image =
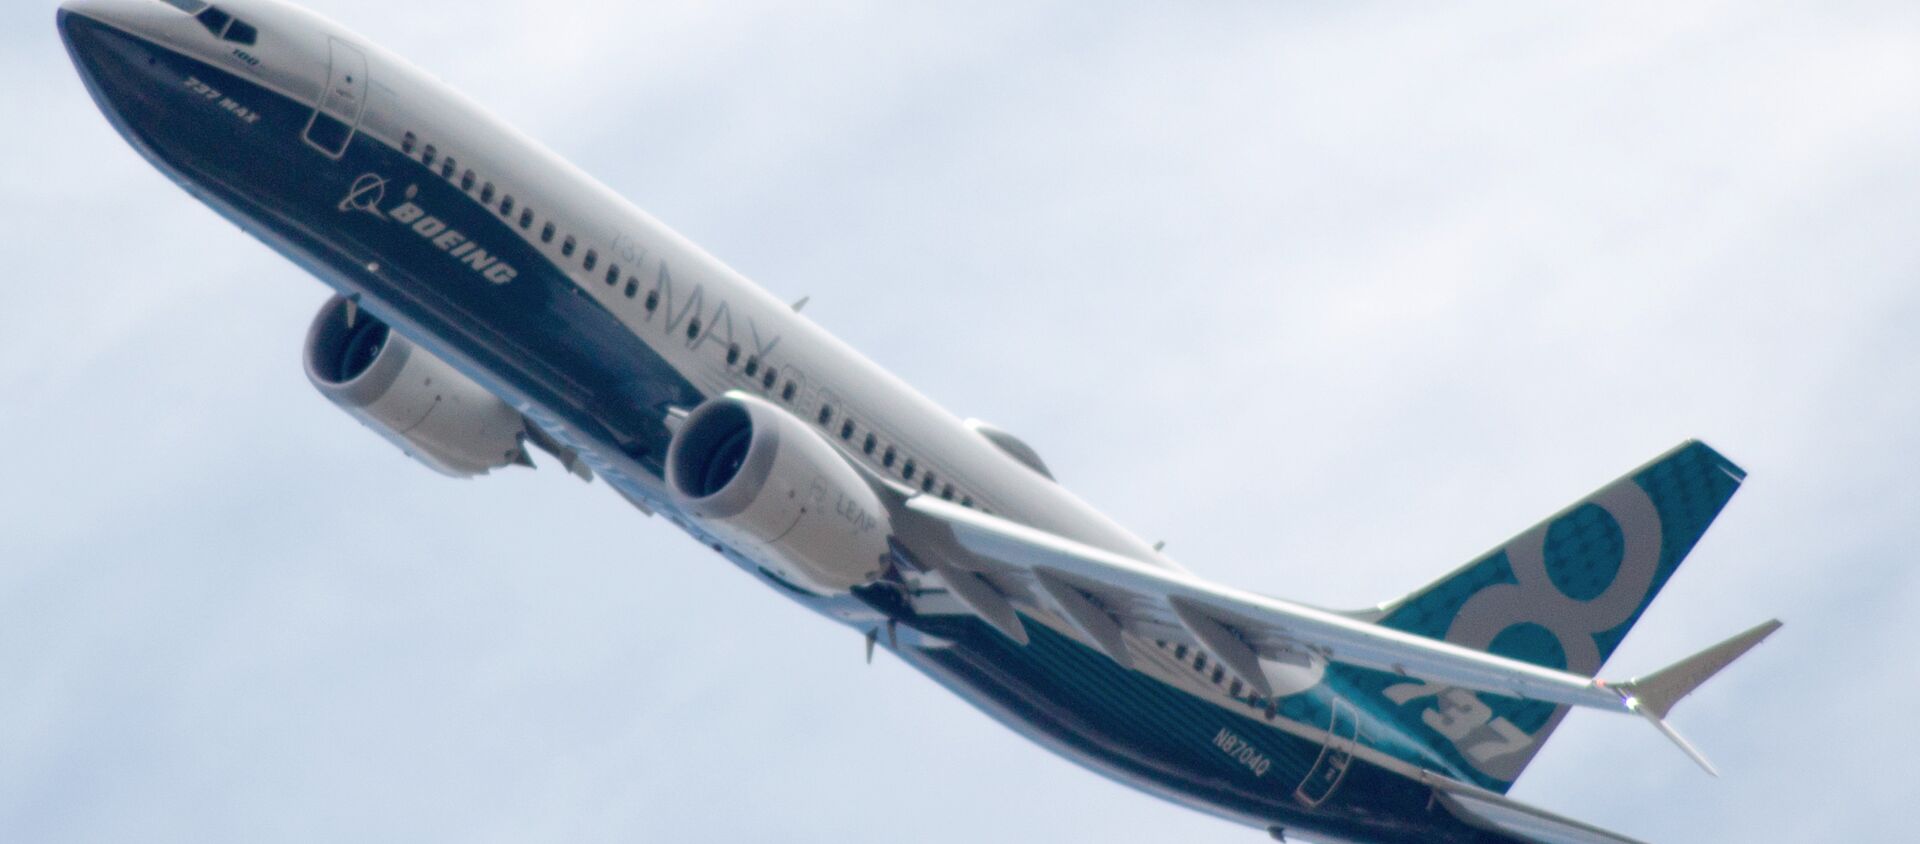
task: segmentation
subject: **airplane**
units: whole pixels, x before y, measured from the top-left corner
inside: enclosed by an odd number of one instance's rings
[[[1509,799],[1507,791],[1575,706],[1641,716],[1708,771],[1712,767],[1666,721],[1675,704],[1781,626],[1771,620],[1670,666],[1623,682],[1595,676],[1744,480],[1745,471],[1704,443],[1689,440],[1407,597],[1359,611],[1331,611],[1213,582],[1189,570],[1067,491],[1035,450],[1009,432],[944,410],[773,296],[429,74],[315,13],[281,0],[65,0],[56,26],[86,87],[110,123],[140,154],[183,189],[332,288],[304,340],[305,375],[326,398],[436,473],[470,479],[549,456],[564,471],[608,485],[643,514],[662,517],[777,592],[860,634],[868,661],[882,648],[1043,748],[1135,789],[1290,840],[1329,842],[1629,842],[1633,839]]]

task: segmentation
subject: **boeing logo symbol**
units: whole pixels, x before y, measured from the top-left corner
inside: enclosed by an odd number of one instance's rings
[[[357,178],[337,207],[343,213],[352,210],[360,210],[386,220],[386,214],[380,210],[379,205],[384,199],[387,180],[378,174],[367,173]]]
[[[380,219],[399,223],[493,284],[506,284],[518,276],[517,270],[438,217],[429,213],[414,201],[419,193],[418,186],[409,185],[400,204],[390,208],[384,208],[389,180],[380,174],[369,172],[356,178],[336,207],[342,213],[364,213]]]

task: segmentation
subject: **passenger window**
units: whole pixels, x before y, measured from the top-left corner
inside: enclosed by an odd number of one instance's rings
[[[1216,665],[1211,676],[1211,682],[1217,685],[1222,682],[1224,675],[1224,669]]]
[[[1176,645],[1175,652],[1176,659],[1183,660],[1187,657],[1188,649],[1183,643],[1179,645]]]
[[[915,461],[910,458],[905,463],[902,472],[903,479],[912,480],[916,474],[917,468]]]
[[[923,477],[922,488],[923,492],[931,493],[936,483],[936,474],[930,471]]]
[[[461,189],[465,191],[471,190],[476,181],[476,177],[473,170],[469,169],[463,173],[460,183]]]
[[[569,235],[564,239],[561,251],[563,256],[573,256],[577,245],[576,240],[573,236]]]
[[[454,158],[450,156],[442,161],[441,177],[451,179],[457,166]]]
[[[782,400],[790,402],[792,401],[797,391],[797,385],[795,381],[789,380],[785,385],[781,393]]]
[[[1243,689],[1242,681],[1236,679],[1232,681],[1230,688],[1230,696],[1235,697],[1239,697]]]
[[[818,424],[824,427],[829,424],[832,418],[833,411],[830,405],[823,405],[820,410],[817,417]]]
[[[889,446],[884,453],[882,461],[883,467],[891,468],[896,460],[896,452],[894,448]]]
[[[584,268],[590,271],[594,269],[597,264],[597,251],[590,249],[585,253],[584,262]]]
[[[511,195],[507,195],[502,198],[501,207],[501,212],[503,216],[511,217],[515,206],[515,200]]]
[[[864,454],[871,455],[877,447],[877,439],[874,434],[870,433],[865,438],[862,448]]]
[[[519,223],[523,230],[530,228],[534,220],[534,214],[531,209],[523,209],[520,218]]]
[[[855,423],[850,419],[846,419],[841,426],[840,436],[843,441],[850,441],[855,431]]]
[[[756,356],[749,356],[745,367],[744,371],[747,376],[751,377],[757,374],[759,367],[759,362]]]
[[[942,499],[950,501],[953,500],[954,494],[954,487],[950,484],[946,484],[943,488],[941,494]]]
[[[484,184],[480,196],[480,202],[483,204],[490,204],[495,194],[495,189],[493,184],[489,182]]]
[[[969,496],[963,496],[961,500],[961,506],[968,508],[972,508],[974,505],[973,499]],[[1166,643],[1162,642],[1160,646],[1164,647]]]
[[[636,297],[638,289],[638,282],[629,277],[624,292],[626,297],[630,299]]]
[[[434,163],[437,157],[437,151],[434,145],[428,144],[423,147],[423,163],[430,168]]]
[[[620,270],[618,265],[614,264],[609,266],[606,277],[606,282],[610,285],[614,285],[618,283],[620,276]]]
[[[403,154],[411,155],[417,143],[417,138],[414,132],[408,132],[404,135],[402,147]]]
[[[777,379],[777,373],[773,368],[768,367],[763,377],[763,388],[771,391],[775,384]]]
[[[544,243],[550,243],[555,235],[556,231],[554,223],[548,222],[543,228],[541,234],[541,241]]]
[[[700,334],[701,322],[696,318],[689,321],[687,331],[687,339],[692,340],[698,338]]]
[[[731,367],[738,362],[740,355],[740,346],[736,343],[729,345],[726,357],[727,365]]]

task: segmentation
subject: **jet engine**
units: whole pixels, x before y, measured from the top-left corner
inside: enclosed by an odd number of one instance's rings
[[[452,477],[471,478],[508,465],[532,465],[523,445],[527,432],[523,416],[458,369],[406,340],[343,297],[336,296],[325,304],[310,327],[304,353],[306,374],[317,389],[328,399],[429,468]]]
[[[667,483],[681,509],[712,534],[791,585],[820,594],[835,594],[875,580],[885,568],[890,527],[886,512],[874,490],[830,443],[798,418],[770,402],[739,392],[730,392],[703,403],[682,420],[667,450]]]

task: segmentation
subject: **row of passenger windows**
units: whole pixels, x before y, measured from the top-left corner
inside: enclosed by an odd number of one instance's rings
[[[862,429],[852,417],[840,417],[836,435],[852,449],[857,441],[860,453],[890,472],[897,470],[900,478],[910,484],[917,484],[924,494],[937,494],[944,500],[953,501],[957,498],[962,507],[975,508],[976,504],[971,495],[960,492],[951,482],[943,482],[934,469],[923,469],[915,458],[905,455],[892,445],[882,446],[877,434],[870,429],[856,440]],[[763,367],[757,356],[748,356],[742,372],[749,380],[757,377],[761,388],[772,394],[780,381],[778,371],[772,366]],[[814,420],[824,430],[835,432],[836,411],[832,403],[821,403]],[[789,377],[777,392],[780,401],[792,404],[799,391],[798,381]],[[731,344],[727,351],[727,364],[734,366],[742,353],[738,344]],[[689,323],[688,338],[698,337],[699,331],[696,320]],[[656,294],[650,293],[646,304],[651,312],[656,302]],[[983,506],[978,508],[985,512],[992,512]]]
[[[453,155],[445,155],[433,144],[424,142],[411,130],[403,135],[402,154],[417,157],[429,170],[438,167],[438,173],[471,195],[478,184],[478,200],[484,205],[497,208],[500,216],[516,222],[521,229],[530,232],[537,218],[532,208],[518,205],[512,195],[497,191],[493,182],[483,180],[470,168],[462,171]],[[942,483],[935,470],[924,470],[913,457],[905,457],[891,444],[882,449],[875,433],[868,431],[859,443],[860,452],[891,472],[898,466],[899,476],[910,484],[917,483],[922,491],[952,501],[957,497],[962,507],[975,508],[973,497],[958,491],[951,482]],[[580,252],[582,269],[591,273],[601,264],[596,249],[588,248],[581,253],[579,241],[570,233],[561,238],[554,221],[543,222],[538,235],[541,244],[551,244],[560,236],[559,255],[568,259]],[[763,364],[756,356],[747,356],[742,372],[747,379],[758,379],[762,388],[772,395],[780,379],[775,367]],[[607,286],[616,287],[625,282],[622,292],[629,300],[638,297],[640,281],[636,274],[623,272],[618,263],[608,263],[604,277]],[[839,438],[851,446],[859,429],[852,418],[844,418],[838,428]],[[831,430],[836,412],[830,403],[821,405],[816,420],[823,429]],[[781,401],[791,404],[797,398],[798,382],[789,378],[777,393]],[[651,317],[661,304],[658,289],[647,292],[642,305]],[[727,348],[726,361],[729,368],[738,365],[743,351],[737,342]],[[693,340],[700,338],[702,323],[697,316],[687,321],[686,338]]]
[[[463,192],[473,195],[478,184],[478,202],[490,208],[496,208],[500,216],[531,234],[537,216],[532,208],[518,204],[512,194],[497,190],[493,182],[482,180],[472,168],[462,170],[454,156],[442,153],[433,143],[422,143],[416,133],[410,131],[403,134],[402,153],[413,157],[417,152],[419,160],[432,171],[436,166],[441,177],[457,184]],[[540,226],[538,237],[540,243],[550,245],[559,237],[561,257],[572,258],[579,250],[579,241],[572,233],[561,237],[556,225],[551,219]],[[582,269],[591,272],[600,264],[597,250],[588,248],[582,257]],[[609,264],[606,277],[608,285],[616,285],[622,278],[620,267]],[[630,299],[637,295],[637,280],[629,277],[625,295]]]

